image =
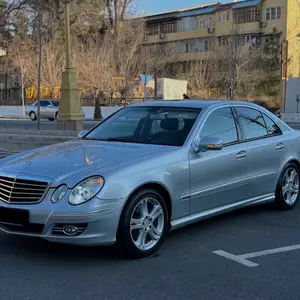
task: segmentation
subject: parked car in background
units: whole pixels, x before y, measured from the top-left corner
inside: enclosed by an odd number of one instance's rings
[[[40,118],[43,119],[47,119],[53,122],[56,118],[57,119],[59,107],[59,100],[55,99],[41,99],[40,102]],[[33,121],[37,120],[38,112],[38,101],[35,101],[33,104],[26,106],[25,111],[26,115],[29,116],[32,121]]]
[[[272,203],[280,210],[291,210],[299,200],[300,156],[300,132],[292,129],[269,111],[260,106],[246,102],[230,101],[186,101],[158,101],[131,105],[116,112],[92,129],[78,134],[79,139],[28,151],[0,160],[0,230],[10,234],[40,237],[55,242],[82,245],[116,245],[121,252],[132,257],[143,257],[153,254],[159,247],[168,231],[182,227],[206,218],[247,206],[262,203]]]

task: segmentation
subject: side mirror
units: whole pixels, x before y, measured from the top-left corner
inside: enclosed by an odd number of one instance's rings
[[[193,150],[197,153],[201,152],[205,152],[209,150],[220,150],[223,148],[223,144],[222,140],[214,137],[202,137],[198,140],[195,140],[193,144]]]
[[[88,132],[88,130],[84,130],[80,131],[77,135],[77,139],[82,139]]]

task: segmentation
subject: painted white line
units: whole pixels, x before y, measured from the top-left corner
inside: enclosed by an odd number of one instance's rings
[[[249,267],[254,267],[258,266],[258,264],[250,261],[244,258],[240,255],[237,255],[231,254],[227,252],[221,250],[217,250],[212,252],[218,255],[234,261],[241,264],[246,266]]]
[[[269,255],[279,253],[296,250],[300,250],[300,244],[296,244],[298,245],[295,245],[283,247],[271,249],[256,252],[248,253],[240,255],[236,255],[226,252],[222,250],[213,251],[213,254],[214,253],[225,258],[229,259],[246,266],[249,267],[257,267],[259,264],[253,262],[247,259],[257,257]]]

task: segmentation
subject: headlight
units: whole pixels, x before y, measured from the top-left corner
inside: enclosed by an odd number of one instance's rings
[[[78,184],[71,192],[69,196],[69,203],[73,205],[78,205],[88,201],[91,199],[100,191],[104,184],[104,179],[100,176],[95,176],[87,179]]]
[[[67,191],[67,187],[66,185],[62,185],[58,187],[53,194],[51,200],[52,203],[56,203],[60,201],[65,195]]]

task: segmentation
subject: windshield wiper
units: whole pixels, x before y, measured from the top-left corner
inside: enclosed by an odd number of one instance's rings
[[[106,141],[113,141],[117,142],[132,143],[138,143],[138,141],[132,139],[128,139],[112,138],[107,138]]]
[[[113,142],[130,143],[142,143],[142,142],[132,139],[128,139],[112,138],[101,139],[93,138],[85,138],[82,140],[89,140],[98,141]]]

